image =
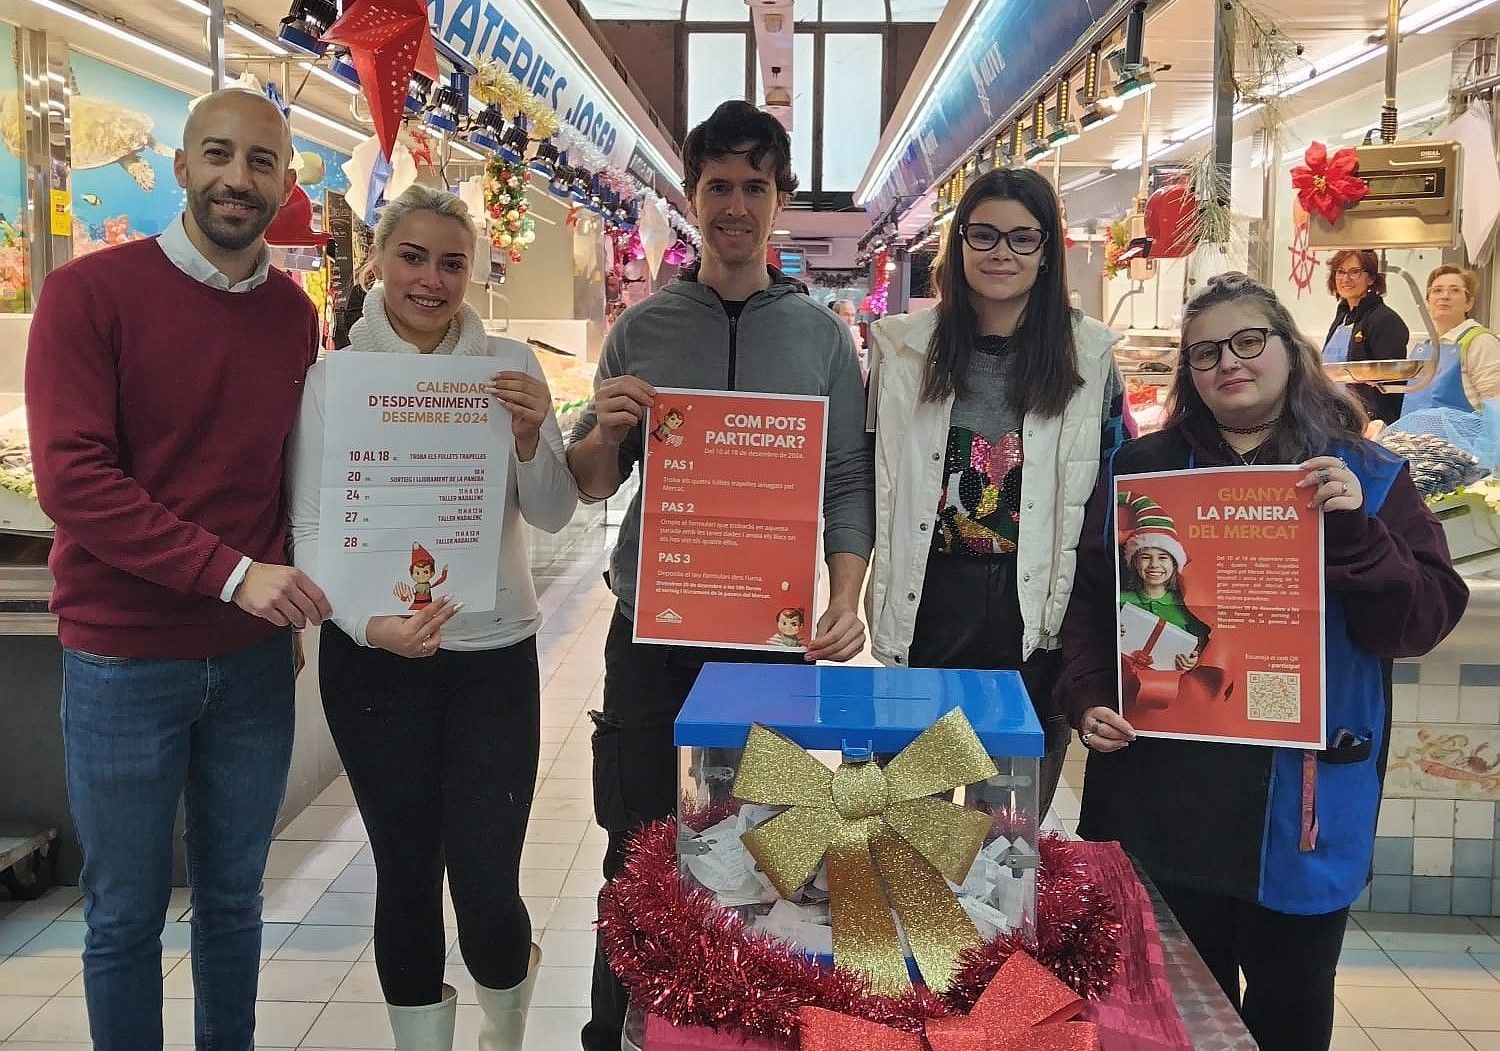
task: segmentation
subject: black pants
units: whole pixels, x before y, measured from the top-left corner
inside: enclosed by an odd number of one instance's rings
[[[538,767],[540,708],[539,669],[534,637],[503,649],[467,652],[441,650],[429,659],[405,659],[383,650],[360,647],[334,625],[323,626],[319,670],[326,717],[368,832],[377,870],[375,960],[387,1003],[417,1007],[441,1000],[446,949],[441,898],[446,866],[464,961],[476,982],[490,988],[510,988],[526,978],[532,927],[519,888],[519,866]]]
[[[638,644],[632,643],[633,627],[630,618],[617,609],[605,644],[604,712],[593,714],[593,781],[596,820],[609,836],[603,868],[605,878],[612,878],[620,868],[628,835],[642,824],[674,815],[677,807],[677,767],[672,725],[705,662],[765,663],[799,663],[804,659],[800,653],[789,654]],[[618,1051],[629,997],[611,971],[601,949],[596,949],[592,987],[592,1017],[581,1032],[584,1051]]]
[[[929,556],[908,664],[920,668],[1019,670],[1046,737],[1046,752],[1040,764],[1038,822],[1045,818],[1058,784],[1071,735],[1066,717],[1053,695],[1061,672],[1061,650],[1038,650],[1025,662],[1021,658],[1023,628],[1016,587],[1014,558],[985,560],[935,553]]]
[[[1229,896],[1166,884],[1158,884],[1161,894],[1253,1036],[1262,1051],[1327,1051],[1331,1042],[1335,1002],[1335,977],[1349,910],[1309,916],[1285,914]],[[1240,973],[1246,981],[1242,999],[1240,988]]]

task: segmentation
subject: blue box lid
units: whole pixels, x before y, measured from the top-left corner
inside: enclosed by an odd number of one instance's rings
[[[752,722],[773,728],[808,750],[840,750],[846,745],[897,753],[948,711],[961,707],[991,757],[1041,757],[1045,751],[1044,735],[1019,672],[1008,671],[705,663],[675,722],[674,741],[680,747],[744,748]]]

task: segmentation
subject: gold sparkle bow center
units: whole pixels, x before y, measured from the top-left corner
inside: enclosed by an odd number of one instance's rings
[[[752,724],[733,793],[747,802],[790,808],[744,834],[743,844],[783,898],[792,898],[826,861],[836,961],[868,976],[877,992],[900,992],[910,986],[904,953],[892,910],[899,916],[921,974],[931,989],[947,989],[962,949],[981,943],[979,934],[945,880],[962,884],[991,826],[989,816],[935,796],[997,775],[996,767],[961,710],[954,709],[935,722],[883,769],[873,762],[845,763],[833,772],[791,740],[759,724]]]

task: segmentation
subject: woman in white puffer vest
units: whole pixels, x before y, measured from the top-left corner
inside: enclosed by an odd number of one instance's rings
[[[972,182],[954,212],[935,269],[940,305],[921,313],[888,317],[872,326],[871,400],[876,432],[876,538],[867,601],[874,653],[886,665],[1020,670],[1047,736],[1038,817],[1050,806],[1068,743],[1069,725],[1052,695],[1059,671],[1058,635],[1071,590],[1079,530],[1100,464],[1122,441],[1123,386],[1110,349],[1116,338],[1104,325],[1071,310],[1064,269],[1065,238],[1058,201],[1049,183],[1030,170],[996,170]]]

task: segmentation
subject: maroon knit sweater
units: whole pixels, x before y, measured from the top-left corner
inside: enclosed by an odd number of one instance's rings
[[[279,270],[254,291],[235,293],[213,289],[177,269],[154,240],[142,240],[82,257],[50,274],[31,328],[26,369],[27,412],[39,499],[57,527],[50,563],[56,581],[52,601],[63,646],[102,655],[138,658],[201,658],[225,654],[263,640],[276,629],[220,599],[220,592],[243,555],[260,562],[286,564],[286,530],[282,486],[285,443],[297,413],[305,373],[317,356],[317,315],[303,292]]]

